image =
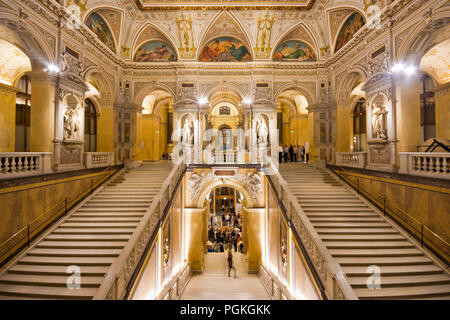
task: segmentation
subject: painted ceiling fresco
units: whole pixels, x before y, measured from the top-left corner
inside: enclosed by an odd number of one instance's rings
[[[173,48],[168,44],[157,40],[155,41],[151,41],[146,43],[139,48],[136,52],[134,58],[134,62],[171,62],[177,60],[176,54]]]
[[[313,49],[309,45],[302,41],[295,40],[291,40],[281,44],[275,51],[273,59],[276,61],[316,61],[317,59]]]
[[[92,12],[86,19],[86,26],[97,35],[98,38],[114,52],[116,52],[116,47],[113,35],[110,28],[102,16],[96,12]]]
[[[200,55],[200,61],[205,62],[243,62],[251,60],[251,56],[250,52],[243,42],[231,37],[220,37],[210,41],[203,49]]]
[[[26,72],[31,71],[32,69],[30,60],[26,54],[18,48],[10,43],[4,40],[0,40],[0,83],[6,84],[12,86],[17,79]]]
[[[438,83],[440,85],[450,82],[450,39],[448,39],[430,49],[423,57],[420,64],[420,69],[425,72],[431,75]]]
[[[164,1],[142,0],[109,0],[107,5],[104,0],[65,0],[68,7],[78,6],[81,15],[89,28],[98,36],[100,40],[123,59],[133,61],[137,50],[146,42],[156,40],[170,44],[177,56],[177,60],[198,60],[202,50],[210,40],[220,37],[232,37],[240,40],[247,49],[252,60],[272,60],[274,51],[284,42],[294,40],[304,42],[313,50],[316,61],[327,59],[345,45],[366,21],[368,7],[376,5],[383,7],[386,0],[351,0],[351,8],[344,4],[348,1],[337,2],[333,0],[315,0],[293,1],[286,0],[274,1],[217,0],[213,1],[191,0],[170,0]],[[173,5],[172,9],[157,7],[160,5]],[[213,9],[204,7],[219,4],[219,8]],[[313,4],[306,9],[301,7],[308,3]],[[289,5],[298,5],[300,8],[290,8]],[[237,8],[230,8],[230,4],[237,5]],[[140,7],[137,2],[146,7]],[[240,7],[250,5],[254,7]],[[270,4],[270,8],[264,7]]]
[[[349,16],[341,28],[336,40],[335,48],[335,52],[339,51],[348,41],[350,41],[353,36],[359,29],[365,25],[365,21],[363,17],[357,12],[355,12]]]

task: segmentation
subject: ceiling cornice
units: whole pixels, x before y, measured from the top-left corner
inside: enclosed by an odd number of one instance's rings
[[[210,1],[210,4],[202,4],[193,2],[181,1],[174,2],[172,6],[166,2],[163,4],[158,5],[157,3],[147,4],[143,5],[142,0],[134,0],[139,9],[145,11],[161,11],[178,10],[182,11],[193,10],[266,10],[287,10],[304,11],[312,9],[316,1],[317,0],[309,0],[307,3],[295,4],[296,1],[284,1],[284,4],[277,1],[262,0],[257,3],[254,1],[245,1],[245,3],[239,4],[240,1],[227,1],[226,4],[221,5],[221,1]]]

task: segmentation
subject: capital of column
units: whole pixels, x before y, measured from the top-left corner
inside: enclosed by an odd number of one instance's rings
[[[32,84],[37,84],[44,85],[46,84],[54,86],[56,82],[57,75],[44,72],[40,71],[42,72],[30,72],[26,74],[29,78]]]
[[[8,85],[1,83],[0,84],[0,94],[2,94],[8,96],[15,96],[17,92],[21,91],[18,88]]]

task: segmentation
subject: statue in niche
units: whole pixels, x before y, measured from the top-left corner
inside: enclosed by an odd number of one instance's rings
[[[266,122],[262,116],[261,116],[257,122],[257,127],[258,143],[260,146],[264,146],[267,145],[268,141],[268,128]]]
[[[68,140],[73,140],[79,138],[81,133],[80,128],[79,110],[75,108],[68,108],[64,116],[64,138]]]
[[[183,143],[186,145],[192,145],[193,143],[193,132],[194,130],[192,121],[188,119],[186,119],[184,125],[182,132],[183,132]]]
[[[372,130],[373,134],[376,138],[377,139],[383,139],[383,140],[387,138],[385,124],[385,116],[387,112],[383,106],[378,104],[375,104],[372,110]]]

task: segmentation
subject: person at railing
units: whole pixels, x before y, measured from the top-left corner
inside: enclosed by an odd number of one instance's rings
[[[282,162],[283,158],[283,146],[280,144],[278,149],[279,153],[279,163],[282,163],[283,161]]]
[[[294,149],[292,145],[290,145],[289,150],[289,152],[290,162],[294,162]]]
[[[284,162],[287,163],[288,161],[288,156],[289,150],[287,145],[285,145],[284,148]]]

